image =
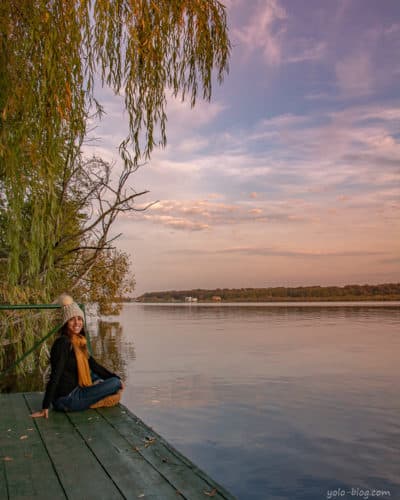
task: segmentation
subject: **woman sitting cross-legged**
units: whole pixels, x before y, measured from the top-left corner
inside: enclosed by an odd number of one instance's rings
[[[61,299],[63,322],[60,335],[55,341],[51,349],[50,359],[51,367],[51,374],[46,389],[41,411],[35,412],[30,416],[48,418],[50,403],[57,411],[78,411],[105,406],[113,406],[118,404],[123,384],[120,378],[96,362],[94,358],[88,353],[84,327],[84,314],[80,307],[75,303],[71,297],[64,295]]]

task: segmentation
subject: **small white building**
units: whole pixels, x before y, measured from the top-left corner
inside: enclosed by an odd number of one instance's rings
[[[191,303],[196,302],[198,302],[198,298],[197,297],[193,297],[189,296],[187,297],[185,297],[185,302]]]

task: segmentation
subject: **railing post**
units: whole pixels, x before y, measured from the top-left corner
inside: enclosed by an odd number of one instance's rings
[[[92,349],[89,331],[88,330],[88,324],[86,318],[86,312],[85,305],[83,304],[79,304],[84,313],[84,320],[86,336],[87,345],[90,355],[92,355],[93,354]]]
[[[34,344],[32,348],[25,353],[16,361],[10,366],[1,372],[0,376],[4,375],[14,368],[20,363],[29,355],[35,350],[46,340],[60,329],[63,325],[59,325],[54,328],[47,334]],[[40,309],[58,309],[62,307],[57,304],[17,304],[13,305],[9,304],[0,304],[0,310],[17,310]],[[86,327],[86,337],[88,349],[90,354],[92,355],[92,349],[90,337],[88,329]],[[84,322],[87,326],[85,304],[79,304],[84,313]]]

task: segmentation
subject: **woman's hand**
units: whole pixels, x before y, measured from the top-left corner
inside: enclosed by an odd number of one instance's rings
[[[32,413],[31,416],[33,418],[38,418],[43,417],[47,419],[48,418],[49,410],[47,409],[43,409],[43,410],[36,412]]]

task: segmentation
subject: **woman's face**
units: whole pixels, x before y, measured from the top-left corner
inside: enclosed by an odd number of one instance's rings
[[[68,320],[67,325],[68,333],[78,335],[81,331],[83,327],[83,320],[80,316],[75,316]]]

